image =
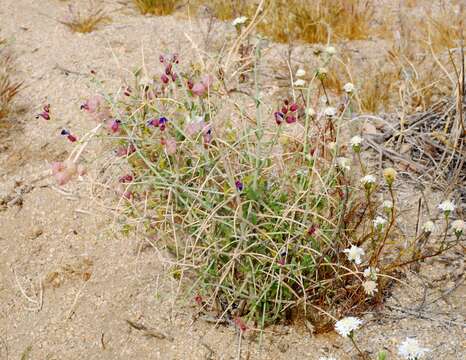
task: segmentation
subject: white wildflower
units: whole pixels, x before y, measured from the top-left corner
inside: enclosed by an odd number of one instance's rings
[[[236,27],[237,26],[239,26],[245,23],[248,19],[246,16],[241,16],[236,18],[232,21],[232,25]]]
[[[370,280],[376,281],[377,279],[377,274],[379,271],[379,269],[377,268],[371,267],[367,267],[363,272],[364,277],[367,278],[372,279]]]
[[[451,200],[447,200],[438,205],[438,208],[447,215],[449,215],[449,213],[454,211],[456,207],[454,203],[455,202],[449,201]]]
[[[351,245],[351,247],[347,249],[344,249],[343,252],[347,254],[347,257],[349,261],[354,261],[357,265],[361,264],[362,261],[361,257],[365,254],[365,251],[361,248],[354,245]]]
[[[295,86],[298,87],[305,87],[306,83],[306,81],[302,79],[297,79],[294,83]]]
[[[388,221],[384,218],[380,216],[377,216],[373,221],[374,226],[377,230],[381,231],[384,226],[387,222]]]
[[[343,86],[343,90],[348,94],[349,94],[353,93],[355,88],[353,84],[351,83],[347,83]]]
[[[365,176],[360,180],[362,184],[366,187],[371,186],[376,183],[377,180],[375,176],[370,174]]]
[[[332,118],[333,116],[334,118],[337,113],[337,112],[336,108],[332,107],[326,107],[324,110],[324,115],[331,118]]]
[[[336,160],[337,167],[342,170],[348,171],[350,170],[351,160],[345,157],[338,157]]]
[[[368,280],[364,281],[362,285],[363,285],[364,291],[367,295],[372,296],[378,291],[376,282],[372,280]]]
[[[324,67],[319,67],[321,68],[318,68],[316,72],[318,77],[322,78],[325,77],[328,73],[328,69]]]
[[[385,200],[384,202],[383,200],[382,207],[386,210],[391,210],[393,207],[393,202],[389,200]]]
[[[334,357],[330,357],[332,356],[328,357],[319,357],[319,360],[338,360]]]
[[[336,322],[335,327],[336,332],[343,337],[345,337],[352,336],[354,331],[358,329],[362,324],[362,320],[358,318],[354,317],[346,317]]]
[[[459,219],[452,222],[451,226],[456,235],[459,236],[465,232],[466,232],[466,226],[464,221]]]
[[[357,135],[355,136],[353,136],[350,140],[350,145],[355,152],[360,152],[362,143],[363,143],[363,138]]]
[[[422,226],[422,230],[426,233],[430,234],[430,233],[434,232],[434,231],[436,227],[434,223],[435,222],[428,220],[430,221],[425,222]]]
[[[316,114],[315,110],[311,107],[307,107],[305,110],[305,113],[307,116],[314,117]]]
[[[337,146],[336,142],[330,142],[327,144],[327,148],[332,152],[335,152],[337,150]]]
[[[336,54],[337,52],[336,48],[332,46],[328,46],[327,48],[326,46],[325,52],[330,56],[332,56]]]
[[[296,73],[296,75],[295,73],[296,77],[300,78],[305,76],[306,75],[306,71],[304,69],[300,68],[299,68]]]
[[[399,355],[403,357],[404,359],[409,360],[417,360],[421,359],[424,354],[430,350],[426,348],[421,347],[418,342],[418,341],[412,338],[406,338],[406,340],[399,346],[398,351]]]

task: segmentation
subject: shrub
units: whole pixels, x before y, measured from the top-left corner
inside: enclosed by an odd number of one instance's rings
[[[278,101],[275,108],[268,108],[257,83],[253,101],[243,100],[237,103],[229,118],[218,118],[218,114],[228,106],[227,96],[214,76],[194,65],[189,73],[181,70],[178,55],[160,57],[164,70],[158,79],[142,77],[140,71],[135,72],[134,85],[116,94],[101,94],[81,106],[106,128],[117,147],[115,154],[131,167],[131,172],[123,172],[115,182],[115,191],[129,203],[125,215],[144,225],[147,232],[160,238],[175,257],[174,276],[189,280],[190,289],[200,307],[217,310],[218,316],[232,320],[243,330],[248,322],[261,326],[302,315],[313,321],[317,330],[330,329],[335,317],[358,314],[380,302],[400,267],[437,255],[457,244],[447,234],[454,204],[442,205],[446,224],[444,238],[432,249],[422,247],[432,233],[432,227],[425,227],[419,238],[407,240],[403,248],[396,241],[395,227],[400,212],[396,192],[396,170],[387,167],[382,174],[369,168],[364,159],[364,139],[356,135],[348,142],[344,131],[353,99],[352,87],[346,87],[346,93],[331,106],[311,97],[312,80],[308,89],[303,82],[293,86],[287,99]],[[71,163],[59,164],[62,172],[54,171],[62,185],[80,171],[75,165],[82,148]],[[61,173],[71,168],[65,182]],[[260,66],[254,66],[254,74],[257,79]],[[310,104],[322,104],[313,110]],[[257,51],[256,65],[261,62]]]

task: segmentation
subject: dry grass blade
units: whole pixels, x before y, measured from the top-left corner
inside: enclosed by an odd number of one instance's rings
[[[22,85],[22,83],[14,81],[12,77],[15,71],[13,61],[11,55],[6,47],[6,40],[0,38],[0,122],[7,117],[8,114],[11,110],[12,102],[15,97],[20,89]]]
[[[59,21],[63,24],[67,26],[70,30],[74,32],[85,33],[89,33],[95,30],[102,24],[109,22],[111,19],[102,8],[98,7],[94,7],[94,3],[91,3],[88,9],[83,12],[78,9],[76,9],[70,5],[69,8],[69,14],[65,20]]]
[[[142,14],[149,14],[153,15],[162,16],[168,15],[174,12],[180,0],[132,0],[138,9]]]

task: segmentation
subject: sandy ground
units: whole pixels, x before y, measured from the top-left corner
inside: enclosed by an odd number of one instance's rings
[[[192,45],[183,32],[201,42],[203,38],[195,30],[196,26],[178,18],[143,17],[128,11],[112,14],[114,22],[89,35],[74,34],[53,19],[64,17],[66,7],[62,2],[51,0],[1,0],[0,5],[0,24],[3,35],[13,40],[13,48],[18,56],[18,67],[27,83],[18,100],[28,110],[12,120],[17,124],[8,137],[2,139],[0,158],[0,197],[10,202],[0,210],[0,359],[314,359],[327,355],[349,360],[353,352],[349,343],[332,333],[312,337],[303,326],[279,326],[267,329],[262,338],[250,329],[238,347],[238,333],[234,328],[214,325],[192,318],[196,311],[193,301],[179,296],[178,282],[168,275],[169,260],[160,250],[140,246],[144,240],[137,236],[124,237],[112,231],[113,216],[93,207],[89,198],[89,182],[85,179],[59,190],[47,173],[51,161],[65,158],[72,146],[58,135],[60,128],[69,127],[79,134],[93,127],[94,123],[79,114],[79,103],[90,94],[88,72],[93,69],[110,81],[105,85],[110,89],[136,64],[140,64],[142,52],[148,68],[157,66],[158,55],[162,52],[191,53]],[[364,329],[357,335],[362,347],[374,354],[376,350],[386,348],[392,360],[397,358],[396,347],[407,336],[414,336],[431,349],[429,359],[464,359],[466,343],[464,330],[465,304],[465,287],[457,281],[464,268],[463,255],[452,252],[441,259],[424,264],[419,275],[410,274],[405,280],[406,285],[397,285],[385,308],[378,313],[366,314]],[[44,102],[52,103],[53,120],[46,122],[33,117]],[[137,330],[126,321],[144,325],[149,331]]]

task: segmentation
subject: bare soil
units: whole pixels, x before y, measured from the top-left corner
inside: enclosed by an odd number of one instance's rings
[[[105,86],[111,90],[144,58],[147,69],[158,69],[158,54],[165,53],[195,54],[191,40],[202,44],[203,36],[196,22],[176,17],[143,17],[112,2],[104,4],[112,13],[113,22],[86,36],[72,33],[56,20],[66,16],[66,4],[53,0],[1,0],[0,5],[1,34],[12,40],[20,74],[26,84],[19,97],[19,103],[27,111],[12,116],[13,127],[8,135],[2,134],[0,153],[0,339],[0,359],[292,359],[317,359],[321,356],[332,355],[341,359],[356,358],[349,342],[332,333],[313,337],[303,324],[268,327],[263,334],[249,328],[240,344],[237,328],[214,324],[195,318],[197,308],[193,299],[185,298],[178,282],[169,274],[170,260],[158,246],[149,246],[142,233],[125,236],[113,231],[118,220],[114,216],[112,201],[89,199],[89,190],[93,185],[93,169],[81,180],[59,189],[49,175],[50,163],[66,157],[73,146],[58,135],[64,126],[81,135],[96,125],[80,113],[79,104],[91,93],[89,75],[92,69],[107,80]],[[411,273],[396,286],[385,307],[364,317],[365,327],[356,336],[362,347],[374,355],[379,349],[387,349],[390,359],[397,359],[397,346],[408,336],[413,336],[432,350],[429,359],[462,359],[466,358],[464,262],[463,253],[450,252],[441,258],[424,263],[419,274]],[[35,120],[35,115],[46,102],[52,104],[52,121]],[[88,150],[87,158],[106,150],[98,145]]]

